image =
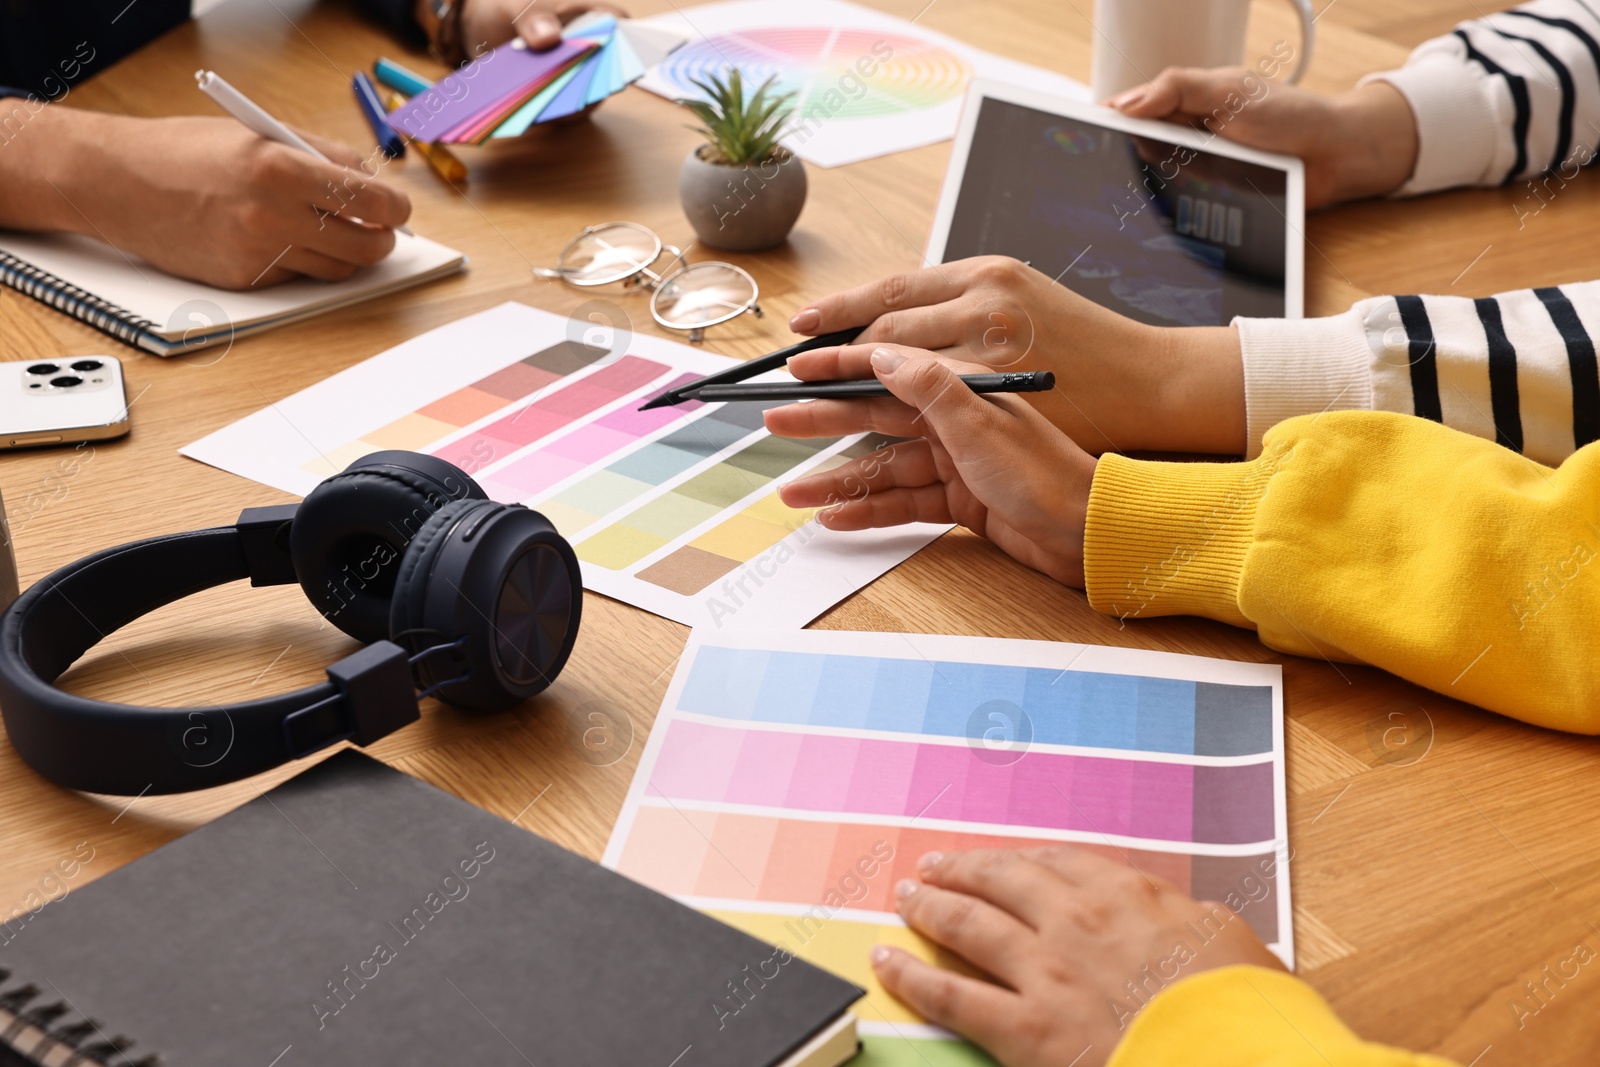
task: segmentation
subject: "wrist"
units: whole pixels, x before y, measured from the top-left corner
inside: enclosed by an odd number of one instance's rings
[[[1072,446],[1060,471],[1060,483],[1053,487],[1052,498],[1059,502],[1059,511],[1054,520],[1054,529],[1060,539],[1053,553],[1057,560],[1049,575],[1069,587],[1081,589],[1085,587],[1084,565],[1085,538],[1090,502],[1099,458]]]
[[[1406,98],[1388,82],[1374,80],[1332,98],[1334,125],[1339,150],[1335,154],[1333,188],[1328,199],[1335,201],[1387,195],[1399,189],[1411,177],[1417,162],[1419,140],[1416,119]]]
[[[0,216],[0,224],[36,231],[83,233],[93,229],[84,214],[92,208],[93,192],[99,187],[98,168],[90,153],[105,136],[105,117],[97,113],[52,104],[42,107],[8,148],[0,165],[0,178],[9,189]]]
[[[1242,352],[1238,330],[1233,325],[1217,327],[1142,327],[1151,334],[1135,351],[1147,353],[1139,362],[1145,369],[1145,387],[1141,392],[1152,408],[1142,421],[1147,431],[1137,447],[1148,451],[1240,455],[1246,451],[1247,426]]]

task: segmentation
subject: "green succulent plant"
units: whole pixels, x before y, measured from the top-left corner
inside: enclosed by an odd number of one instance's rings
[[[711,149],[707,156],[709,161],[733,165],[761,162],[786,152],[778,143],[792,114],[794,93],[778,93],[773,90],[775,76],[766,80],[747,101],[740,71],[732,67],[725,78],[714,74],[705,80],[694,79],[692,83],[708,96],[709,100],[680,99],[676,102],[693,113],[702,124],[688,127],[705,136]]]

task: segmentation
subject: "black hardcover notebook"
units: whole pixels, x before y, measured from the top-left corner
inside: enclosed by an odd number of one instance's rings
[[[849,1007],[862,990],[431,786],[349,750],[331,758],[224,817],[48,905],[0,947],[0,1065],[90,1063],[171,1067],[417,1065],[736,1067],[837,1064],[856,1049]],[[733,994],[746,1003],[736,1016],[717,1009]]]

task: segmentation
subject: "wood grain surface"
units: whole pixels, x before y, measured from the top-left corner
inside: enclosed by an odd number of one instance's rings
[[[1476,1064],[1581,1065],[1600,1059],[1600,1030],[1593,1023],[1600,965],[1550,982],[1581,940],[1600,948],[1600,837],[1587,820],[1600,806],[1594,742],[1526,727],[1427,692],[1376,670],[1275,655],[1246,632],[1206,621],[1167,618],[1121,625],[1090,610],[1083,596],[1013,562],[981,539],[957,531],[818,619],[817,626],[1105,643],[1282,664],[1286,678],[1291,839],[1299,969],[1362,1035]],[[230,522],[244,506],[285,502],[283,495],[179,456],[178,447],[422,331],[511,299],[565,315],[591,296],[531,277],[584,224],[630,218],[683,245],[693,238],[676,202],[676,168],[696,139],[669,103],[634,89],[606,102],[591,121],[460,154],[472,166],[469,185],[452,191],[413,152],[384,171],[413,198],[415,230],[467,252],[471,269],[441,283],[167,362],[134,352],[9,290],[0,290],[0,360],[114,351],[126,364],[134,432],[122,442],[0,457],[0,477],[24,585],[95,549],[149,535]],[[590,594],[581,639],[569,667],[547,696],[501,716],[472,716],[430,702],[422,721],[374,746],[374,755],[586,855],[599,856],[685,638],[685,627]],[[1600,188],[1588,177],[1524,220],[1528,192],[1520,187],[1354,205],[1316,213],[1306,223],[1308,314],[1332,314],[1367,294],[1420,291],[1477,295],[1594,276]],[[66,104],[137,115],[211,113],[191,74],[212,66],[282,119],[362,147],[371,139],[349,93],[349,74],[386,53],[431,74],[441,71],[332,2],[232,0],[72,92]],[[325,625],[295,589],[229,587],[187,600],[112,635],[65,678],[75,692],[152,705],[238,700],[314,681],[352,642]],[[834,170],[810,169],[811,198],[789,244],[769,253],[729,256],[757,276],[767,317],[715,328],[706,348],[743,358],[787,342],[786,318],[813,297],[918,265],[950,148],[936,145]],[[300,767],[196,795],[126,800],[75,794],[44,783],[0,741],[0,914],[22,906],[80,841],[95,853],[73,885],[95,878],[251,798]],[[875,0],[876,6],[993,51],[1087,80],[1092,0]],[[1402,60],[1411,45],[1481,10],[1462,0],[1334,0],[1323,9],[1308,87],[1331,92]],[[1289,3],[1257,0],[1248,46],[1254,55],[1297,33]],[[609,756],[586,749],[580,737],[598,711],[619,724]],[[658,333],[641,298],[620,297],[640,330]],[[639,0],[636,14],[670,9],[670,0]]]

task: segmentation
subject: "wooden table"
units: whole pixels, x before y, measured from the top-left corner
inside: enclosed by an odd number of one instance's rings
[[[1369,670],[1272,654],[1243,630],[1184,618],[1119,624],[1090,610],[1084,597],[1014,563],[978,537],[952,533],[824,616],[816,625],[1108,643],[1283,664],[1287,687],[1290,814],[1299,969],[1363,1035],[1480,1064],[1593,1064],[1600,1049],[1594,1018],[1600,963],[1556,986],[1533,1017],[1512,1008],[1582,941],[1600,948],[1600,836],[1587,821],[1600,805],[1593,743],[1512,723]],[[10,291],[0,291],[0,360],[114,351],[126,362],[135,431],[128,440],[81,450],[11,454],[0,464],[24,584],[109,543],[231,521],[243,506],[284,502],[283,495],[178,456],[177,447],[418,333],[509,299],[568,314],[587,296],[530,278],[583,225],[621,217],[647,223],[675,243],[692,239],[676,201],[676,167],[695,139],[668,103],[637,90],[609,101],[589,123],[466,154],[473,172],[464,197],[445,188],[414,154],[385,171],[412,196],[416,229],[470,254],[470,271],[420,290],[169,362],[135,353]],[[417,724],[373,747],[376,756],[591,857],[599,855],[686,635],[682,626],[592,595],[575,657],[549,696],[508,714],[479,717],[436,706]],[[1519,187],[1323,211],[1307,222],[1308,313],[1328,315],[1373,292],[1482,293],[1593,277],[1600,185],[1581,181],[1518,226]],[[360,146],[371,139],[349,96],[348,73],[400,48],[335,4],[233,0],[71,93],[69,104],[147,116],[205,112],[191,72],[215,66],[281,118]],[[196,597],[115,634],[66,677],[76,692],[150,704],[234,700],[312,682],[351,642],[324,625],[295,588],[233,588]],[[809,298],[918,264],[949,149],[943,144],[830,171],[812,168],[810,203],[787,247],[737,260],[758,277],[768,318],[716,329],[707,348],[748,357],[787,339],[786,318]],[[115,800],[67,792],[42,782],[0,741],[0,912],[20,906],[79,841],[95,854],[74,885],[99,876],[247,800],[292,770],[193,796]],[[879,6],[990,50],[1087,79],[1091,1],[878,0]],[[1402,60],[1408,47],[1478,10],[1470,0],[1335,0],[1324,12],[1309,87],[1330,92]],[[624,758],[602,766],[583,756],[579,725],[596,708],[632,725],[633,743]],[[1295,36],[1288,4],[1258,0],[1250,54]],[[642,15],[671,5],[633,0]],[[634,321],[653,331],[641,302]]]

